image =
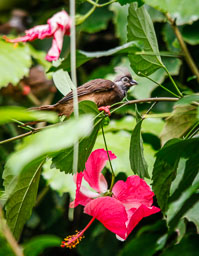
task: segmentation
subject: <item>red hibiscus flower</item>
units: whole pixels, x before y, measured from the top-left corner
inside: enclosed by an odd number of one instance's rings
[[[144,218],[160,211],[159,207],[152,206],[154,194],[148,184],[142,179],[136,175],[129,176],[125,182],[120,180],[121,181],[116,182],[111,191],[108,190],[108,186],[105,178],[101,172],[103,169],[108,159],[107,151],[103,149],[99,149],[92,152],[86,163],[85,170],[81,173],[75,174],[75,179],[77,187],[75,200],[71,203],[70,207],[75,207],[80,204],[84,206],[84,213],[91,215],[93,218],[84,230],[77,234],[70,237],[66,238],[61,247],[74,247],[77,240],[81,237],[83,233],[94,220],[95,219],[99,220],[105,227],[117,235],[117,238],[121,240],[125,240],[139,222]],[[95,192],[92,191],[82,185],[82,180],[84,179]],[[109,150],[109,155],[111,160],[117,157]]]
[[[4,36],[4,39],[9,42],[14,43],[32,41],[36,39],[41,39],[41,40],[45,38],[53,37],[52,47],[50,49],[46,57],[46,60],[51,61],[56,60],[59,58],[60,54],[62,48],[64,35],[69,35],[70,33],[71,20],[68,14],[64,10],[57,13],[50,18],[47,22],[48,24],[36,26],[30,29],[25,31],[25,35],[21,37],[19,37],[15,39],[10,39]]]

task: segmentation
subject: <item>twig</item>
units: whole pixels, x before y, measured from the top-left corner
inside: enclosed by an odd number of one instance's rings
[[[167,68],[166,67],[165,65],[164,67],[163,67],[166,72],[168,75],[168,76],[170,79],[177,92],[178,92],[180,97],[183,97],[183,95],[180,91],[177,85],[172,77],[169,72]]]
[[[104,132],[103,125],[102,123],[101,130],[102,128],[102,133],[105,146],[105,148],[107,152],[109,162],[112,175],[111,183],[110,187],[110,191],[112,191],[112,188],[114,184],[115,178],[115,176],[111,161],[110,156],[108,151],[108,147],[106,141],[105,135]]]
[[[157,102],[153,102],[153,103],[147,111],[142,117],[143,121],[146,117],[146,115],[150,113],[150,112],[153,108],[158,102],[156,101]]]
[[[95,10],[97,6],[93,5],[93,6],[85,15],[78,17],[77,15],[76,21],[76,25],[79,25],[83,23]]]
[[[103,4],[99,4],[91,0],[85,0],[94,6],[97,7],[104,7],[105,6],[113,3],[117,1],[116,0],[112,0]]]
[[[121,102],[117,104],[120,105],[120,106],[116,108],[111,111],[110,110],[111,114],[124,106],[138,103],[153,102],[163,102],[161,101],[165,102],[163,101],[170,102],[175,102],[179,100],[179,98],[178,98],[163,97],[159,98],[150,98],[134,100],[128,101],[124,103]]]
[[[167,13],[166,16],[172,27],[181,47],[183,52],[184,52],[184,56],[186,61],[190,68],[193,74],[196,75],[197,79],[198,82],[199,80],[199,71],[195,63],[190,54],[186,44],[184,41],[182,36],[178,28],[174,19],[173,20],[169,13]]]
[[[159,98],[149,98],[136,100],[132,100],[124,103],[122,102],[118,102],[117,104],[113,104],[111,107],[118,105],[121,105],[110,112],[112,113],[123,107],[127,105],[129,105],[137,103],[154,102],[175,102],[179,100],[179,98],[161,97]],[[40,131],[40,130],[45,129],[50,127],[55,126],[55,125],[56,124],[41,128],[35,128],[35,130],[34,131],[30,131],[26,133],[10,138],[6,140],[0,141],[0,145],[6,143],[25,137]],[[101,113],[100,112],[97,116],[101,115]]]
[[[24,256],[22,249],[20,247],[14,237],[5,221],[3,216],[3,212],[1,206],[0,209],[0,224],[1,230],[5,238],[10,246],[12,250],[16,256]]]
[[[153,82],[165,90],[173,95],[173,96],[178,97],[180,97],[165,87],[154,80],[148,76],[141,72],[140,73],[141,75]]]

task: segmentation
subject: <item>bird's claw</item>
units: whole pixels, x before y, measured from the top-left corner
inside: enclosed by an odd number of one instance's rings
[[[103,106],[98,108],[99,111],[104,111],[109,117],[111,115],[110,110],[111,106]]]

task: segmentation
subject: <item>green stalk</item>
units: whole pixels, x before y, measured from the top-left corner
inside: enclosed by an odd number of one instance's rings
[[[91,0],[85,0],[94,6],[97,7],[104,7],[105,6],[113,3],[117,1],[116,0],[112,0],[108,2],[103,4],[99,4]]]
[[[164,69],[168,75],[173,85],[180,96],[181,97],[183,97],[183,95],[178,88],[178,87],[172,77],[169,72],[165,66],[163,66]]]
[[[112,165],[109,154],[108,150],[108,146],[107,145],[105,136],[103,126],[103,125],[102,123],[101,130],[102,128],[102,133],[105,146],[105,148],[107,152],[108,157],[111,171],[112,175],[111,183],[110,188],[109,190],[112,191],[113,185],[114,185],[115,177],[114,171]]]
[[[147,76],[144,74],[140,72],[141,75],[145,77],[159,86],[174,96],[179,98],[179,96],[168,89],[154,80],[148,76]]]

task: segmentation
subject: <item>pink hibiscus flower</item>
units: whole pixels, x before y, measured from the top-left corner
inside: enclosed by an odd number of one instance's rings
[[[70,33],[71,20],[69,16],[66,11],[65,12],[64,10],[57,13],[50,18],[47,22],[48,24],[36,26],[30,29],[25,31],[25,35],[21,37],[19,37],[15,39],[10,39],[4,36],[4,39],[9,42],[14,43],[32,41],[36,39],[41,39],[41,40],[45,38],[53,37],[52,47],[50,49],[46,57],[46,60],[51,61],[56,60],[59,58],[60,54],[62,48],[64,35],[69,35]]]
[[[84,171],[75,175],[76,187],[76,195],[75,200],[71,203],[70,207],[75,207],[80,204],[84,206],[84,213],[91,215],[93,217],[88,225],[80,232],[72,236],[67,237],[63,243],[62,241],[62,247],[67,247],[72,248],[82,239],[82,235],[95,219],[99,220],[105,227],[117,235],[117,238],[121,240],[125,240],[139,222],[144,218],[160,211],[159,207],[152,206],[154,194],[151,189],[143,179],[136,175],[129,176],[125,182],[120,180],[121,181],[116,182],[111,191],[108,190],[108,186],[105,178],[101,172],[103,169],[108,159],[107,151],[103,149],[98,149],[91,153],[86,163]],[[82,185],[82,180],[84,179],[94,191],[92,191]],[[111,161],[117,157],[109,150],[109,154]]]

